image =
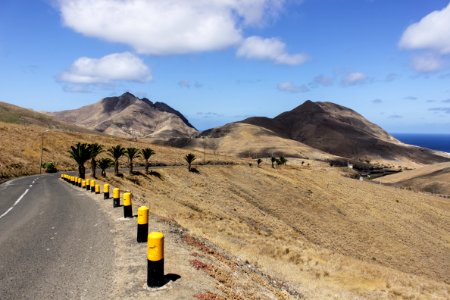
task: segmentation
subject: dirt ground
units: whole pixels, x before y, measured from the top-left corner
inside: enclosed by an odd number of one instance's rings
[[[165,277],[167,284],[160,288],[148,288],[146,284],[146,278],[147,263],[146,259],[147,247],[146,243],[136,243],[137,212],[138,204],[133,204],[133,219],[123,219],[123,207],[113,208],[112,199],[104,200],[102,194],[98,195],[73,187],[75,191],[83,194],[97,202],[99,206],[113,221],[114,227],[110,229],[114,233],[115,255],[115,269],[112,299],[146,299],[150,298],[171,299],[291,299],[299,299],[303,298],[302,294],[294,287],[275,280],[247,261],[243,261],[204,239],[192,236],[189,230],[180,226],[175,221],[150,213],[149,220],[149,232],[154,231],[163,232],[165,236]],[[106,181],[98,181],[102,184]]]

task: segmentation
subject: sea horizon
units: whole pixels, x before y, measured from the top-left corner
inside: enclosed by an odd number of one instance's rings
[[[450,134],[420,133],[391,133],[392,136],[405,143],[422,147],[428,148],[434,150],[450,153]]]

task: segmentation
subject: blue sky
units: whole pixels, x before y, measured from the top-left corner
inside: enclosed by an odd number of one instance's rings
[[[199,130],[257,115],[271,117],[297,106],[307,100],[330,101],[352,108],[390,132],[450,133],[450,1],[426,0],[303,0],[157,0],[1,0],[0,8],[0,100],[40,111],[52,111],[75,108],[95,102],[103,98],[129,91],[138,96],[164,102],[181,111]]]

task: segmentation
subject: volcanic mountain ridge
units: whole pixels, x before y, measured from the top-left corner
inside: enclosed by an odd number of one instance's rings
[[[84,106],[78,109],[48,113],[58,120],[68,123],[73,123],[79,126],[83,127],[111,135],[128,138],[139,138],[160,139],[188,137],[196,133],[197,131],[182,114],[165,103],[159,102],[154,103],[146,98],[139,98],[128,92],[118,97],[107,97],[96,103],[91,105]]]

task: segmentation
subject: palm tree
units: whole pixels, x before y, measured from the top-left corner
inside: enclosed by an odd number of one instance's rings
[[[97,163],[96,158],[100,153],[104,152],[103,146],[98,144],[99,143],[95,143],[89,145],[91,153],[91,162],[92,174],[93,178],[96,178],[96,169]]]
[[[287,159],[283,156],[280,157],[280,158],[276,160],[278,166],[279,165],[285,165],[287,163]]]
[[[190,153],[188,154],[184,157],[186,161],[188,164],[188,170],[191,171],[191,167],[192,163],[196,158],[196,156],[194,154]]]
[[[106,177],[106,169],[112,166],[115,163],[109,158],[101,158],[97,163],[101,170],[102,177]]]
[[[88,144],[86,143],[82,143],[78,142],[75,146],[71,146],[69,152],[70,157],[74,159],[78,165],[78,167],[79,177],[83,179],[85,178],[85,165],[84,167],[85,162],[89,160],[91,157],[90,148]]]
[[[150,157],[155,154],[155,151],[153,149],[149,148],[142,149],[142,154],[145,161],[145,173],[148,174],[149,164],[150,166],[149,161]]]
[[[125,154],[128,158],[129,166],[129,173],[132,174],[133,174],[133,159],[139,157],[140,155],[140,150],[136,148],[132,147],[128,148],[126,148],[125,153]]]
[[[276,162],[276,158],[272,156],[271,158],[272,168],[274,168],[274,163]]]
[[[262,164],[262,160],[263,159],[259,158],[258,157],[257,162],[258,167],[260,167],[261,162]]]
[[[107,150],[108,154],[114,159],[114,170],[115,176],[119,176],[119,160],[125,153],[125,148],[124,148],[120,145],[115,145],[117,146],[113,146]]]

